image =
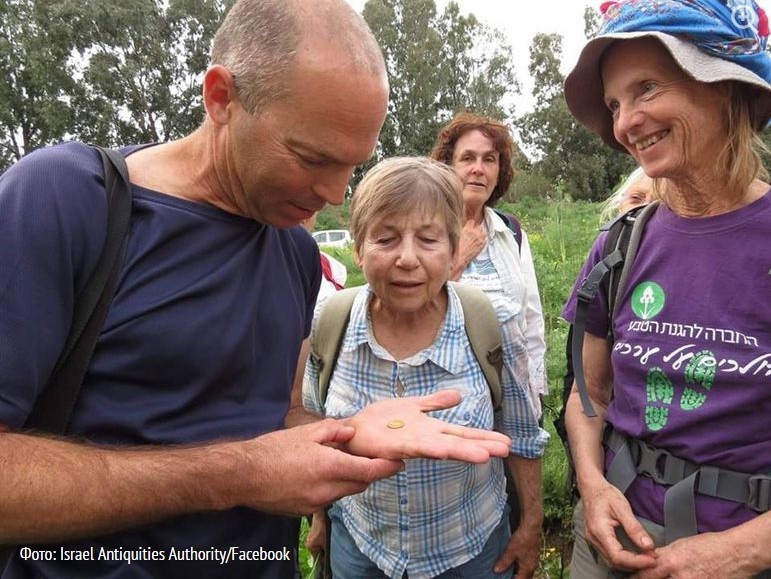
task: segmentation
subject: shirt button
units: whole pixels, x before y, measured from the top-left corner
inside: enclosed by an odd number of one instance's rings
[[[399,501],[401,505],[405,505],[408,504],[408,500],[405,498],[403,498]]]
[[[464,415],[464,419],[466,420],[470,420],[471,418],[471,414],[470,412],[466,412]]]

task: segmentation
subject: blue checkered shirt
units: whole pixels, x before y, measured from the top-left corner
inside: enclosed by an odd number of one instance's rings
[[[528,401],[527,349],[516,316],[521,314],[508,309],[504,300],[494,302],[503,337],[504,353],[501,411],[494,415],[489,387],[471,349],[465,330],[461,303],[455,291],[448,285],[448,311],[443,325],[431,347],[398,362],[375,339],[367,313],[372,291],[367,286],[354,300],[349,324],[330,383],[325,405],[321,406],[317,393],[319,369],[311,358],[307,363],[303,386],[303,404],[311,412],[333,418],[348,418],[373,401],[399,396],[398,382],[403,387],[403,396],[419,396],[450,388],[461,391],[463,399],[458,406],[430,414],[445,421],[470,427],[499,430],[512,438],[511,453],[528,458],[542,456],[549,435],[538,426]],[[406,462],[406,469],[393,477],[373,483],[366,491],[339,501],[345,526],[362,552],[390,577],[401,578],[406,571],[410,578],[432,577],[467,562],[479,554],[490,535],[501,519],[505,505],[505,484],[503,459],[495,459],[480,465],[451,461],[412,459]]]

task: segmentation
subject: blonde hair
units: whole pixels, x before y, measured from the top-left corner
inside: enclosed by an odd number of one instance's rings
[[[762,162],[761,151],[768,152],[759,135],[754,128],[753,120],[755,116],[754,110],[758,105],[750,88],[742,82],[728,81],[729,97],[726,113],[727,139],[717,158],[718,167],[728,176],[727,183],[730,191],[746,191],[755,178],[767,180],[769,176]]]
[[[426,157],[396,157],[380,162],[367,173],[357,187],[352,200],[350,227],[354,242],[354,251],[359,251],[369,226],[385,217],[397,214],[407,214],[417,209],[429,215],[439,214],[444,220],[453,252],[458,248],[463,210],[462,187],[459,179],[450,167]]]
[[[618,216],[621,206],[631,189],[641,180],[647,177],[642,168],[639,167],[635,169],[603,204],[600,217],[602,223],[609,221]],[[646,203],[651,201],[654,195],[652,182],[650,187],[646,192]]]

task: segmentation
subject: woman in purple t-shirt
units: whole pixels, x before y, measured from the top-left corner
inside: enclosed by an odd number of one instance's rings
[[[582,502],[576,507],[576,539],[570,575],[581,578],[631,574],[642,579],[673,577],[753,577],[771,568],[771,515],[771,434],[767,425],[771,402],[771,195],[755,138],[771,118],[771,55],[767,52],[768,18],[753,0],[723,3],[715,0],[630,0],[604,3],[604,23],[599,35],[587,44],[564,86],[567,103],[574,116],[612,147],[629,152],[652,180],[659,206],[647,224],[610,329],[604,290],[588,307],[583,359],[589,396],[599,417],[584,416],[576,387],[567,405],[567,424]],[[603,258],[605,237],[597,239],[579,281]],[[564,309],[565,319],[575,321],[576,289]]]

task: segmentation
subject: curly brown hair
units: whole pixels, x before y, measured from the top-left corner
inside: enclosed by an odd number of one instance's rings
[[[434,146],[429,156],[434,159],[451,166],[456,143],[466,133],[473,130],[478,130],[492,141],[495,148],[499,155],[499,174],[496,186],[485,204],[492,207],[501,199],[508,189],[515,174],[513,163],[514,153],[514,142],[509,128],[501,122],[470,112],[460,112],[455,115],[451,122],[440,129]]]

